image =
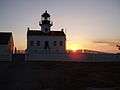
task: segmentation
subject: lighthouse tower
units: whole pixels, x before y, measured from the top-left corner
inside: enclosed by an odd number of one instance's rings
[[[47,12],[46,10],[45,13],[44,12],[41,16],[41,22],[40,20],[39,24],[41,27],[41,31],[46,33],[50,32],[51,27],[53,24],[50,20],[50,16]]]

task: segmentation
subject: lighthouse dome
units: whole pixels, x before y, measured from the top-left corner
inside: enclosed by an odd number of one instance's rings
[[[45,17],[50,17],[50,14],[47,13],[47,9],[45,12],[46,13],[44,13],[40,16]]]

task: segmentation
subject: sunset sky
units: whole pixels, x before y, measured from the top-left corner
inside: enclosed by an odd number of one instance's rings
[[[41,18],[41,15],[46,9],[51,16],[51,20],[52,20],[54,24],[52,28],[52,30],[61,30],[61,28],[64,28],[67,36],[67,49],[85,49],[96,50],[106,52],[118,52],[117,48],[115,46],[116,44],[120,44],[120,0],[0,0],[0,31],[12,31],[13,33],[15,45],[18,49],[26,49],[26,35],[27,27],[30,27],[30,29],[40,29],[40,27],[38,24]]]

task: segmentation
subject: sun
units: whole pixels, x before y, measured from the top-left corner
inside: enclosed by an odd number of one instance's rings
[[[68,45],[67,49],[70,50],[74,51],[75,52],[81,48],[81,46],[77,44],[68,44]]]

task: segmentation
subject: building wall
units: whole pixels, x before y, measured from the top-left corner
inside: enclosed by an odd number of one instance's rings
[[[9,46],[7,45],[0,45],[0,61],[11,61],[12,59],[12,53],[9,52]]]
[[[41,53],[46,53],[46,51],[50,53],[61,53],[65,52],[66,48],[66,40],[65,36],[28,36],[27,39],[27,53],[35,53],[33,54],[37,53],[36,54],[38,53],[43,54]],[[46,46],[44,46],[45,44],[45,41],[48,41],[49,43],[49,48],[51,48],[47,50],[43,48]],[[40,41],[40,45],[37,45],[37,41]],[[62,40],[63,44],[61,47],[60,43]],[[54,41],[56,41],[56,46],[54,46]],[[33,45],[31,45],[31,41],[33,41]]]
[[[12,56],[14,48],[14,46],[13,37],[11,35],[9,42],[8,40],[8,44],[2,45],[0,45],[0,61],[11,61],[12,60]]]

